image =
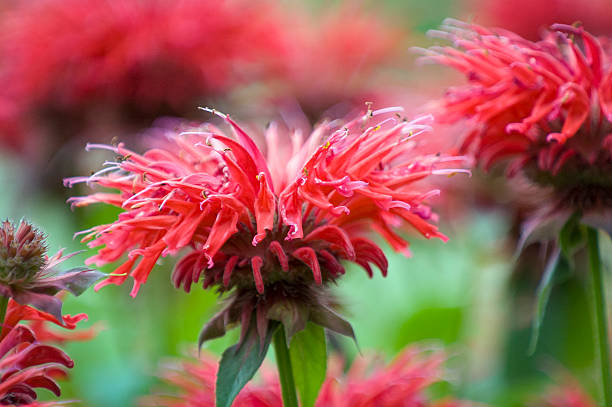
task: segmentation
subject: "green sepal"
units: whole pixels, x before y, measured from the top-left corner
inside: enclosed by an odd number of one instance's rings
[[[301,402],[301,407],[313,407],[326,376],[327,359],[325,331],[323,327],[309,322],[304,329],[295,334],[289,348],[295,383]]]
[[[217,375],[216,390],[216,405],[219,407],[230,407],[236,397],[249,380],[252,378],[262,363],[266,355],[274,334],[280,324],[275,321],[270,321],[263,343],[261,344],[257,331],[255,322],[252,322],[245,338],[243,342],[236,344],[225,350],[221,358]]]
[[[102,278],[107,275],[99,271],[83,267],[79,267],[77,268],[71,269],[58,275],[57,280],[63,282],[64,288],[75,296],[79,296],[89,288],[89,287]]]
[[[203,327],[199,334],[198,339],[198,350],[200,350],[204,342],[213,339],[224,336],[226,332],[226,328],[227,310],[223,309],[212,317]]]
[[[358,347],[355,334],[351,324],[329,308],[322,305],[310,310],[309,320],[312,322],[339,334],[346,336],[352,339]]]
[[[308,310],[306,306],[298,304],[297,302],[286,300],[288,301],[277,302],[269,308],[266,315],[268,319],[273,320],[280,321],[284,327],[288,345],[290,344],[292,339],[295,334],[305,329],[308,318]]]

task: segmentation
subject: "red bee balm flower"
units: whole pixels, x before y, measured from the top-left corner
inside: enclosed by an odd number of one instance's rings
[[[444,32],[434,32],[454,41],[455,47],[432,48],[426,51],[427,59],[450,66],[467,76],[469,83],[463,87],[449,89],[440,105],[441,117],[451,122],[464,118],[472,121],[471,131],[464,141],[464,150],[473,152],[485,168],[503,159],[513,160],[507,170],[512,174],[520,170],[533,182],[542,186],[551,186],[564,206],[585,211],[599,207],[612,208],[612,56],[605,42],[594,37],[579,27],[555,24],[540,42],[532,42],[504,30],[491,30],[475,25],[449,20]]]
[[[229,116],[211,110],[226,121],[234,131],[234,139],[209,124],[192,131],[168,135],[169,142],[142,155],[118,146],[93,145],[88,147],[108,149],[119,155],[119,160],[93,176],[68,179],[67,185],[86,181],[104,187],[119,189],[119,193],[102,192],[70,199],[74,206],[83,206],[100,201],[126,209],[113,224],[94,227],[84,239],[92,247],[104,246],[87,262],[101,265],[115,261],[127,252],[128,257],[112,276],[98,285],[123,284],[129,273],[134,279],[133,297],[159,258],[187,247],[191,249],[177,264],[172,276],[175,286],[189,291],[192,284],[202,280],[204,288],[216,286],[219,292],[232,292],[229,305],[207,325],[200,339],[204,340],[224,334],[227,323],[241,321],[244,335],[256,310],[258,333],[263,337],[269,319],[283,321],[289,335],[302,329],[307,319],[347,334],[353,334],[327,307],[320,288],[345,273],[340,260],[354,261],[372,275],[372,264],[387,274],[387,261],[382,250],[365,236],[371,231],[379,232],[396,250],[407,252],[408,243],[394,229],[407,225],[429,238],[447,239],[430,222],[434,217],[424,201],[439,191],[420,190],[413,184],[433,174],[447,174],[458,170],[446,168],[459,162],[461,158],[433,156],[414,157],[412,137],[428,129],[422,118],[409,122],[395,116],[377,122],[378,116],[400,112],[399,107],[372,111],[343,125],[338,122],[325,123],[317,127],[305,142],[294,132],[291,145],[282,144],[289,138],[275,123],[266,130],[267,158],[251,139]]]
[[[66,376],[63,367],[72,368],[74,364],[71,358],[58,348],[42,343],[37,331],[18,323],[22,320],[48,321],[69,329],[74,329],[77,322],[87,318],[85,314],[80,314],[74,317],[64,316],[60,321],[51,315],[27,306],[22,305],[10,300],[0,336],[0,404],[16,406],[53,406],[57,403],[39,403],[35,402],[37,395],[33,388],[45,388],[53,392],[56,396],[60,396],[60,388],[54,379]]]
[[[426,394],[427,388],[433,384],[443,380],[443,372],[441,366],[444,359],[440,353],[427,354],[415,348],[407,348],[388,367],[366,359],[357,359],[345,375],[341,363],[332,363],[315,405],[319,407],[343,407],[347,406],[380,407],[467,407],[468,404],[454,400],[440,401],[431,401]],[[165,364],[162,376],[165,381],[181,390],[179,395],[154,395],[143,398],[141,405],[145,406],[190,407],[214,407],[215,381],[217,373],[217,361],[208,355],[203,355],[199,361],[186,361]],[[238,395],[233,405],[244,407],[282,407],[281,391],[278,376],[264,366],[261,383],[247,385]]]
[[[63,256],[61,250],[51,258],[46,256],[46,247],[43,234],[28,223],[22,220],[17,229],[8,221],[4,221],[0,226],[0,296],[13,299],[23,305],[29,304],[41,310],[49,313],[61,320],[61,300],[54,295],[60,291],[67,290],[77,296],[101,277],[102,273],[85,268],[76,268],[63,272],[56,270],[58,264],[77,253]]]

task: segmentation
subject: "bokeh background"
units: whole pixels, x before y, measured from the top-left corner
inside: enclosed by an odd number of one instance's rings
[[[604,0],[575,1],[563,0],[461,0],[389,0],[373,2],[283,1],[257,3],[176,0],[43,0],[39,2],[4,0],[0,8],[0,218],[30,219],[47,232],[51,253],[62,247],[86,251],[69,261],[76,266],[92,253],[71,236],[77,231],[114,220],[117,210],[93,207],[71,211],[66,199],[85,190],[66,190],[62,178],[95,172],[109,156],[84,151],[86,141],[113,143],[120,139],[137,149],[146,144],[146,128],[180,117],[205,121],[211,117],[196,106],[212,106],[232,114],[237,120],[260,125],[289,116],[306,128],[321,117],[344,116],[371,100],[378,106],[401,104],[415,113],[456,79],[446,69],[417,65],[411,47],[426,47],[437,42],[424,34],[449,17],[504,27],[535,40],[541,27],[554,22],[581,23],[598,35],[612,32],[612,7]],[[525,406],[568,371],[592,394],[596,391],[590,306],[584,276],[569,271],[557,277],[535,354],[528,354],[535,294],[543,265],[537,247],[528,252],[528,260],[514,261],[518,219],[533,202],[517,202],[515,190],[494,173],[485,178],[477,170],[471,179],[455,177],[444,180],[448,188],[436,202],[441,228],[450,238],[449,243],[413,239],[411,259],[385,249],[390,261],[390,276],[369,278],[363,271],[351,268],[336,290],[355,329],[362,354],[379,353],[388,360],[412,342],[445,347],[449,356],[447,381],[433,391],[498,406]],[[64,399],[82,400],[83,406],[134,406],[139,397],[160,387],[157,371],[162,360],[192,351],[200,328],[216,310],[216,294],[194,289],[188,296],[170,285],[171,258],[162,260],[135,300],[129,296],[129,285],[108,287],[66,300],[65,313],[88,313],[88,325],[100,329],[96,339],[64,345],[76,362],[69,381],[62,384]],[[458,128],[440,128],[434,133],[440,150],[453,149]],[[352,343],[332,337],[333,347],[350,359],[360,355]],[[204,346],[217,354],[236,340],[236,332]],[[609,268],[612,245],[605,237],[601,246]]]

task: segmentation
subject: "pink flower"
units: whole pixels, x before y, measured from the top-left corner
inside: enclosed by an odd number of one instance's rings
[[[233,139],[211,124],[178,134],[169,131],[165,142],[141,155],[127,149],[121,144],[114,146],[93,145],[89,147],[108,149],[118,155],[118,160],[107,164],[107,168],[90,177],[79,177],[66,180],[67,185],[84,182],[118,190],[119,193],[107,191],[70,199],[74,207],[101,202],[125,209],[114,223],[92,227],[83,240],[100,250],[87,262],[102,265],[127,257],[109,278],[97,285],[122,284],[130,274],[135,279],[131,295],[135,296],[159,258],[187,249],[172,274],[172,283],[188,292],[193,284],[202,281],[204,288],[215,286],[219,292],[233,291],[229,306],[209,322],[201,340],[222,335],[228,323],[241,321],[244,335],[256,310],[260,335],[264,332],[268,319],[282,320],[291,333],[301,329],[308,319],[329,325],[336,316],[326,308],[320,289],[345,273],[341,260],[356,262],[372,275],[372,264],[387,274],[387,260],[382,250],[366,236],[374,232],[380,234],[395,250],[407,253],[408,243],[397,231],[408,227],[428,238],[447,239],[430,222],[436,218],[424,200],[438,194],[438,190],[421,190],[416,182],[435,174],[446,174],[458,171],[451,167],[461,162],[461,158],[438,156],[413,156],[413,137],[427,129],[423,118],[410,122],[392,115],[402,110],[391,108],[374,111],[347,123],[337,121],[320,124],[305,141],[299,133],[288,134],[274,123],[266,131],[267,150],[265,156],[243,129],[227,116],[217,112],[233,129]],[[292,316],[286,312],[287,306],[295,311]]]
[[[545,396],[533,405],[536,407],[595,407],[596,403],[592,399],[575,379],[571,378],[567,378],[565,382],[562,386],[555,386],[550,388]]]
[[[315,405],[317,407],[447,407],[458,407],[469,405],[455,400],[433,401],[426,395],[426,389],[434,383],[443,380],[441,365],[443,357],[440,353],[426,354],[415,348],[408,348],[389,365],[385,366],[372,360],[357,359],[347,373],[343,373],[342,363],[332,363]],[[145,406],[184,407],[214,407],[215,382],[217,369],[217,361],[211,356],[203,355],[199,361],[187,360],[168,363],[163,366],[162,379],[180,390],[177,395],[154,395],[143,398],[141,404]],[[234,405],[242,407],[282,407],[280,384],[276,372],[264,366],[260,383],[251,383],[246,385],[236,398]]]
[[[75,254],[63,256],[61,250],[55,255],[49,258],[46,254],[46,245],[44,235],[23,219],[17,228],[6,219],[0,226],[0,296],[11,298],[23,305],[30,304],[43,311],[51,314],[58,319],[62,318],[61,309],[62,301],[54,295],[61,291],[66,290],[77,296],[101,277],[102,273],[86,268],[75,268],[64,272],[57,270],[57,265]]]
[[[531,42],[507,31],[486,29],[480,26],[449,20],[443,31],[436,33],[454,42],[453,47],[434,47],[426,51],[426,59],[450,66],[466,76],[468,83],[461,87],[449,89],[439,107],[441,118],[447,121],[468,120],[468,130],[463,143],[464,151],[472,152],[485,169],[501,161],[510,161],[507,172],[511,175],[521,171],[531,182],[541,186],[552,187],[561,205],[585,211],[600,207],[610,208],[612,200],[612,135],[612,73],[611,56],[605,41],[599,40],[581,28],[556,23],[540,42]]]
[[[350,110],[361,104],[363,100],[377,100],[382,79],[389,76],[390,67],[397,68],[405,54],[405,43],[407,34],[389,19],[354,2],[344,1],[338,5],[327,7],[315,16],[307,10],[298,10],[291,19],[296,21],[287,28],[287,34],[290,39],[283,63],[284,71],[280,78],[282,96],[292,95],[299,103],[301,108],[315,120],[327,109],[339,104],[351,104],[343,108]]]
[[[20,148],[41,147],[40,142],[32,146],[28,139],[35,133],[18,133],[14,118],[35,127],[34,121],[42,121],[45,129],[61,126],[55,131],[64,137],[71,137],[106,116],[121,122],[124,127],[150,125],[152,120],[162,114],[178,114],[192,110],[200,99],[228,92],[239,84],[267,77],[277,71],[276,61],[285,53],[285,44],[282,14],[275,2],[267,1],[256,4],[242,0],[155,0],[151,1],[125,0],[120,3],[91,0],[44,0],[35,2],[12,2],[0,16],[0,54],[4,62],[0,70],[0,107],[6,99],[11,115],[4,108],[0,114],[0,130],[4,127],[13,133],[6,136],[6,143],[21,141]]]

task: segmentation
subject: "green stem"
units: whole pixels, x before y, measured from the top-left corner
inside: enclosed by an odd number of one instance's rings
[[[8,306],[9,298],[9,297],[0,296],[0,326],[3,326]],[[1,332],[2,328],[0,328]]]
[[[594,310],[596,334],[598,344],[601,374],[603,399],[603,406],[608,407],[612,407],[612,380],[610,358],[610,351],[608,341],[608,337],[604,283],[602,277],[601,262],[598,243],[598,233],[596,229],[589,227],[587,229],[587,238],[588,252],[594,304]]]
[[[284,407],[298,407],[296,390],[290,356],[285,337],[284,327],[281,325],[276,331],[273,339],[276,357],[282,392],[283,403]]]

